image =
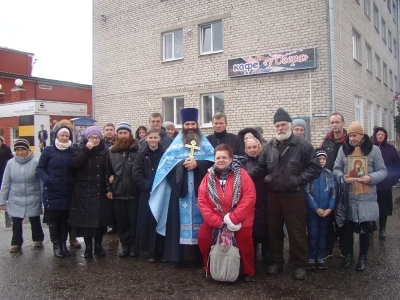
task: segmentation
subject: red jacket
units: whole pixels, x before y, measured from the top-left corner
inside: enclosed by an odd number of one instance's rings
[[[244,169],[241,168],[242,185],[241,186],[241,196],[235,209],[230,214],[231,221],[236,225],[242,222],[242,227],[246,227],[253,226],[256,197],[256,192],[254,184],[252,180]],[[212,227],[219,227],[223,221],[223,217],[216,207],[207,191],[209,173],[203,179],[199,188],[198,195],[198,206],[205,222]],[[215,176],[217,190],[219,196],[220,204],[224,214],[228,213],[232,206],[234,176],[232,171],[228,176],[225,186],[225,191],[223,191],[217,176]]]

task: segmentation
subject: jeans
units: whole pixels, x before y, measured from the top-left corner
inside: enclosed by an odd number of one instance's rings
[[[13,221],[12,228],[13,234],[12,238],[11,245],[14,245],[21,246],[23,242],[23,230],[22,226],[23,218],[13,217],[12,218],[12,223]],[[29,217],[30,223],[31,223],[32,239],[34,241],[42,241],[44,240],[44,236],[40,220],[40,216],[35,216],[37,217]]]
[[[328,227],[329,220],[329,216],[323,218],[318,216],[317,212],[313,212],[307,211],[307,219],[308,241],[308,259],[324,259],[324,254],[326,242]]]

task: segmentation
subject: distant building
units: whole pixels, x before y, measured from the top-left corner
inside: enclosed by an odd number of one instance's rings
[[[55,123],[62,119],[70,119],[78,117],[92,117],[92,86],[90,85],[76,83],[36,77],[31,76],[32,68],[32,61],[34,54],[7,48],[0,47],[0,135],[4,137],[7,144],[12,147],[14,138],[26,138],[31,143],[31,149],[36,155],[40,155],[40,149],[44,144],[49,145],[51,137],[51,132]],[[47,141],[42,141],[47,134]]]
[[[393,98],[398,92],[399,62],[398,0],[360,0],[259,1],[225,0],[202,1],[166,0],[156,1],[138,0],[112,2],[94,1],[93,25],[94,43],[94,117],[102,124],[111,121],[127,120],[134,125],[147,124],[150,112],[162,112],[165,120],[180,125],[179,110],[183,107],[197,107],[200,111],[200,124],[204,131],[211,131],[211,116],[218,111],[223,111],[228,115],[229,131],[234,132],[248,125],[261,125],[267,138],[273,136],[273,115],[278,107],[283,107],[295,118],[302,118],[309,123],[312,143],[318,144],[329,129],[329,115],[333,112],[343,113],[347,125],[356,119],[363,124],[368,134],[372,134],[374,124],[388,128],[390,141],[394,138],[393,117],[395,113]]]

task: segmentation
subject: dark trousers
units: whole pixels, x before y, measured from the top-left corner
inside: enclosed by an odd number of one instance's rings
[[[335,244],[336,239],[339,239],[339,248],[342,254],[345,254],[344,241],[342,237],[343,233],[342,231],[337,231],[335,230],[334,221],[335,219],[333,211],[327,218],[328,218],[328,222],[327,235],[326,241],[325,250],[329,251],[333,251],[334,247],[334,242]]]
[[[49,229],[51,242],[56,244],[61,243],[66,243],[68,235],[68,214],[66,214],[56,218],[49,218],[48,225],[49,223]]]
[[[13,217],[12,218],[12,222],[13,222],[12,226],[13,234],[12,238],[11,245],[14,245],[21,246],[23,242],[23,228],[22,224],[23,222],[23,218]],[[40,216],[35,216],[37,217],[29,217],[30,223],[31,223],[32,239],[34,241],[42,241],[44,240],[44,236],[40,220]]]
[[[358,225],[353,222],[347,222],[344,232],[343,237],[344,241],[345,253],[348,254],[353,254],[353,248],[354,238],[353,238],[355,226]],[[367,255],[368,252],[370,235],[369,233],[360,233],[359,236],[359,255]]]
[[[302,267],[306,265],[307,261],[307,251],[306,218],[306,208],[305,195],[303,190],[293,193],[284,193],[268,192],[268,220],[270,257],[273,263],[284,265],[283,255],[284,239],[282,232],[283,224],[286,223],[291,248],[292,260],[296,266]]]
[[[138,208],[139,200],[122,200],[114,199],[114,206],[115,214],[117,221],[117,230],[120,240],[121,244],[126,245],[133,245],[136,249],[136,236],[137,222]]]
[[[307,220],[308,242],[308,259],[323,259],[325,250],[326,241],[328,225],[329,220],[328,217],[320,217],[316,212],[312,211],[307,211]]]

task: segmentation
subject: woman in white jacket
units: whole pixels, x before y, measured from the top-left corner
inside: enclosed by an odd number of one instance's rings
[[[42,211],[41,196],[41,190],[40,181],[36,171],[38,161],[30,150],[30,145],[28,141],[23,139],[17,139],[14,144],[15,157],[8,161],[3,177],[2,188],[0,191],[0,205],[5,205],[8,200],[7,211],[11,218],[13,223],[12,227],[13,233],[10,250],[11,253],[20,251],[23,242],[22,231],[22,222],[25,217],[29,217],[31,225],[33,245],[35,247],[43,247],[42,243],[44,238],[40,220],[40,215]]]

